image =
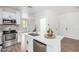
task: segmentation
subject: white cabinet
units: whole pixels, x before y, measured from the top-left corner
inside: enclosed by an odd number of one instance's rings
[[[60,52],[61,50],[61,40],[55,40],[51,43],[53,44],[47,44],[47,52]]]
[[[2,33],[0,33],[0,44],[2,44]],[[0,46],[0,51],[1,53],[2,46]]]
[[[43,51],[44,53],[44,51],[49,52],[60,52],[61,50],[61,41],[63,37],[63,36],[56,35],[56,38],[52,39],[48,39],[41,36],[40,38],[40,36],[36,37],[31,36],[31,35],[26,34],[22,35],[26,37],[21,40],[25,42],[25,45],[24,42],[22,47],[25,46],[27,51],[30,52],[38,51],[39,52]],[[35,42],[34,43],[34,41],[35,41]],[[36,41],[37,41],[37,42],[36,43]]]
[[[2,8],[2,18],[9,19],[16,19],[16,16],[17,14],[15,9],[7,8]]]
[[[0,35],[0,44],[2,44],[2,35]]]
[[[0,24],[2,24],[2,9],[0,9]]]
[[[0,46],[0,51],[1,53],[2,46]]]
[[[27,35],[26,36],[26,50],[29,52],[33,52],[33,38],[31,36]]]
[[[10,19],[8,20],[12,19],[10,20],[15,19],[17,24],[20,24],[20,11],[14,9],[8,8],[0,8],[0,24],[2,24],[2,20],[3,18],[6,19]]]
[[[20,24],[20,12],[16,10],[9,8],[11,9],[5,8],[3,8],[2,11],[2,18],[6,19],[10,19],[8,20],[12,19],[10,20],[15,19],[17,24]]]
[[[0,44],[2,44],[2,33],[0,33]]]
[[[2,14],[2,18],[9,19],[16,19],[16,13],[9,12],[7,11],[3,11]]]
[[[17,40],[20,44],[22,38],[22,34],[24,34],[19,32],[17,34]]]
[[[17,24],[20,24],[20,16],[19,12],[13,12],[3,11],[2,14],[2,18],[7,19],[11,20],[10,19],[12,20],[15,19]]]
[[[17,24],[20,24],[21,17],[20,12],[16,12],[16,20]]]

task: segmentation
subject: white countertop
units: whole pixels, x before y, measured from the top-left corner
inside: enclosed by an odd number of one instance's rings
[[[55,42],[56,41],[61,41],[63,37],[64,36],[56,35],[55,34],[55,38],[51,39],[45,38],[43,34],[42,36],[41,34],[38,36],[32,36],[27,33],[24,33],[24,35],[28,35],[34,39],[39,41],[45,44],[51,44]]]
[[[43,34],[41,34],[38,36],[32,36],[27,33],[23,33],[22,36],[23,34],[22,39],[23,37],[22,44],[22,48],[25,48],[22,50],[26,50],[25,46],[26,48],[26,43],[25,39],[26,41],[25,36],[32,38],[41,42],[47,45],[47,52],[60,52],[61,50],[61,41],[63,38],[63,36],[57,35],[55,35],[55,38],[51,39],[45,38]],[[31,46],[30,48],[32,49]]]

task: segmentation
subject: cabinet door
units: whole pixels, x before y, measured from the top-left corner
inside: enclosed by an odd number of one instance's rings
[[[52,44],[48,43],[50,44],[47,44],[47,52],[60,52],[61,50],[61,40],[57,39],[56,39],[54,40],[53,40]]]
[[[26,36],[26,48],[28,52],[33,52],[33,38],[31,36],[27,35]]]
[[[12,19],[16,19],[16,13],[12,13],[10,12],[8,16],[8,17]]]
[[[8,13],[3,11],[2,12],[2,18],[8,18]]]
[[[16,10],[11,9],[13,10],[6,9],[2,9],[2,18],[8,19],[12,19],[10,20],[15,19],[17,24],[20,24],[20,12]]]
[[[2,24],[2,9],[0,9],[0,24]]]
[[[17,24],[20,24],[20,20],[21,16],[20,17],[20,12],[16,12],[16,20]]]
[[[2,44],[2,36],[0,34],[0,44]]]
[[[5,11],[3,11],[2,14],[2,18],[11,19],[16,19],[16,13]]]

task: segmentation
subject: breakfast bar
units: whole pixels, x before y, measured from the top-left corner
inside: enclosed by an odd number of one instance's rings
[[[61,41],[63,37],[64,36],[56,35],[55,34],[55,38],[51,38],[50,40],[50,38],[46,38],[43,34],[40,34],[36,36],[29,35],[28,33],[24,33],[22,37],[23,37],[25,38],[21,40],[26,40],[24,42],[26,43],[23,45],[22,46],[26,45],[25,46],[26,48],[25,49],[29,52],[34,52],[34,46],[33,41],[36,40],[39,42],[40,42],[46,45],[46,52],[60,52],[61,50]],[[39,48],[38,46],[37,48]],[[37,52],[38,52],[38,51],[37,50]]]

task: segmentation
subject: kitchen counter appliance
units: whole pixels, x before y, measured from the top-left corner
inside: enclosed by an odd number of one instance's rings
[[[5,48],[9,46],[13,45],[17,43],[17,34],[16,30],[11,30],[9,31],[3,31],[3,48]]]
[[[3,19],[3,25],[16,25],[16,20],[14,19]]]

